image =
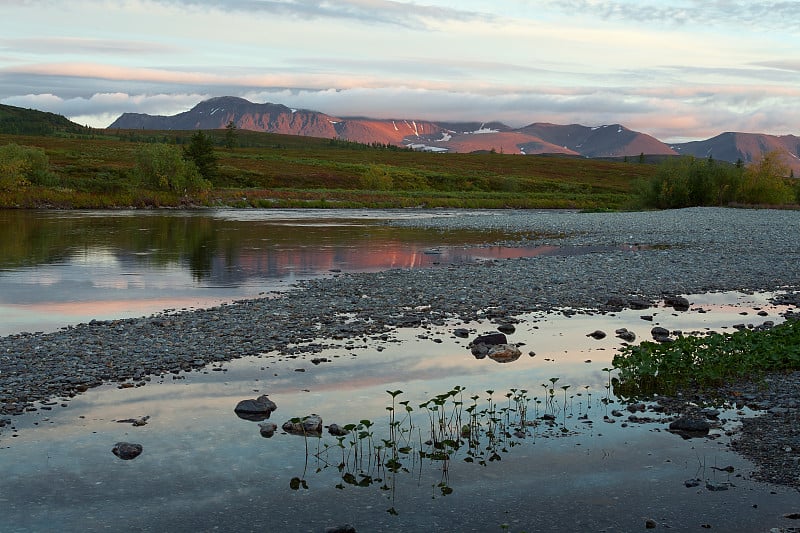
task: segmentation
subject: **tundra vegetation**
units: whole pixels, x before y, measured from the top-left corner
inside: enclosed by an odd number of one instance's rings
[[[800,202],[800,182],[792,177],[787,166],[781,162],[781,152],[769,152],[761,159],[748,166],[738,163],[734,165],[712,159],[698,159],[691,157],[671,158],[662,162],[652,177],[639,185],[639,192],[644,206],[662,209],[699,206],[756,205],[786,205]]]
[[[661,163],[612,161],[558,156],[515,156],[492,153],[458,154],[423,153],[379,143],[368,144],[238,130],[234,126],[210,131],[95,130],[78,126],[61,117],[0,105],[0,208],[128,208],[194,206],[273,207],[341,207],[565,208],[589,210],[612,210],[681,207],[691,205],[763,204],[775,205],[796,202],[800,193],[799,180],[780,177],[783,171],[778,157],[771,155],[746,168],[689,158],[670,158]]]

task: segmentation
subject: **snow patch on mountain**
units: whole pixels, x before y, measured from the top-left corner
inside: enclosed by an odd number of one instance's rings
[[[499,130],[484,127],[486,123],[482,123],[480,127],[476,130],[472,132],[464,132],[467,134],[482,134],[499,133]]]

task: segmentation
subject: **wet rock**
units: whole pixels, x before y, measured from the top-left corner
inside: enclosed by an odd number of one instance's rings
[[[633,404],[629,404],[626,408],[630,413],[642,412],[646,411],[646,405],[643,403],[635,403]]]
[[[515,333],[516,329],[514,325],[509,323],[504,323],[497,326],[498,331],[505,334],[510,334]]]
[[[657,527],[657,523],[655,520],[651,519],[647,519],[645,522],[645,528],[648,529],[653,529]]]
[[[519,359],[521,355],[521,351],[515,345],[509,344],[500,344],[496,345],[490,346],[486,355],[491,359],[499,363],[507,363],[515,361]]]
[[[477,336],[472,342],[473,345],[480,344],[493,345],[500,344],[504,344],[508,343],[506,335],[498,332],[493,332]]]
[[[596,330],[593,332],[586,335],[589,337],[591,337],[597,340],[598,340],[602,339],[606,337],[606,333],[600,330]]]
[[[468,338],[469,336],[469,330],[465,328],[456,328],[453,332],[454,335],[459,338]]]
[[[277,409],[277,405],[269,399],[267,395],[262,395],[255,399],[249,399],[240,401],[235,408],[234,411],[239,417],[246,420],[257,421],[265,420],[270,417],[271,413]]]
[[[311,414],[299,420],[294,419],[286,422],[282,425],[282,429],[288,433],[294,435],[317,436],[321,436],[323,427],[322,424],[322,419],[319,415]]]
[[[635,333],[625,328],[620,328],[615,331],[616,337],[624,341],[629,342],[634,342],[636,338]]]
[[[486,357],[492,349],[492,347],[499,345],[508,346],[507,342],[507,338],[505,334],[497,332],[493,332],[487,334],[481,335],[475,338],[470,344],[470,350],[474,357],[478,359],[482,359]]]
[[[669,431],[680,435],[685,439],[701,437],[707,435],[710,429],[710,424],[703,419],[690,417],[680,417],[669,424]]]
[[[663,343],[675,341],[670,336],[670,331],[665,328],[658,326],[651,329],[651,336],[655,341]]]
[[[690,488],[698,487],[702,483],[701,479],[694,478],[696,479],[690,479],[685,481],[684,484],[685,487]]]
[[[150,416],[142,416],[144,417],[127,419],[117,420],[118,423],[126,423],[130,424],[135,427],[140,427],[146,425],[148,420],[149,420]]]
[[[637,310],[641,310],[650,308],[652,304],[647,300],[639,298],[632,298],[628,300],[628,305],[630,309]]]
[[[271,438],[274,434],[277,429],[277,425],[273,422],[264,422],[259,424],[260,432],[261,436],[267,438]]]
[[[328,431],[330,435],[335,436],[343,436],[347,435],[351,432],[334,423],[328,426]]]
[[[690,303],[685,297],[679,296],[667,296],[664,300],[666,306],[674,308],[677,311],[688,311],[690,307]]]
[[[124,442],[117,442],[112,449],[112,453],[119,458],[123,460],[131,460],[139,456],[143,450],[143,446],[139,444]]]

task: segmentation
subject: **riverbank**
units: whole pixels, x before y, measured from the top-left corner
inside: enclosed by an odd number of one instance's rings
[[[394,329],[486,320],[498,325],[527,312],[613,312],[623,308],[653,306],[668,294],[697,294],[716,291],[783,291],[793,295],[783,301],[797,307],[796,291],[800,283],[800,235],[797,231],[797,213],[784,211],[758,211],[723,209],[692,209],[649,213],[502,212],[483,215],[443,217],[393,222],[402,225],[422,224],[444,230],[458,228],[489,228],[528,233],[503,246],[543,245],[597,247],[603,251],[585,254],[498,260],[417,270],[394,270],[372,274],[337,274],[321,279],[301,281],[291,290],[209,309],[186,312],[166,312],[152,317],[84,323],[50,334],[21,334],[0,338],[0,412],[6,417],[36,408],[37,402],[69,397],[108,381],[128,386],[144,385],[152,376],[177,373],[244,356],[273,352],[293,357],[311,357],[328,346],[349,340],[380,347],[394,341]],[[796,379],[781,395],[789,399],[797,390]]]

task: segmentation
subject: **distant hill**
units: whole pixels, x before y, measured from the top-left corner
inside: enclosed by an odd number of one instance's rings
[[[295,109],[274,103],[257,104],[241,98],[225,96],[202,101],[190,110],[173,116],[155,116],[125,112],[108,128],[162,130],[221,129],[231,121],[240,129],[266,132],[339,139],[369,144],[377,143],[411,147],[418,150],[465,153],[494,151],[509,154],[556,154],[596,158],[619,158],[644,154],[652,156],[689,155],[705,158],[710,155],[717,160],[734,163],[740,158],[745,164],[757,160],[765,153],[774,150],[786,151],[785,162],[800,177],[800,138],[792,135],[780,136],[752,133],[725,133],[708,140],[669,145],[649,135],[629,129],[619,124],[590,127],[577,124],[565,125],[535,123],[519,128],[512,128],[500,122],[439,122],[404,119],[377,119],[365,117],[338,117],[311,110]]]
[[[59,132],[70,133],[89,133],[91,129],[72,122],[63,116],[52,113],[0,104],[0,133],[26,135],[48,135]]]
[[[750,163],[761,158],[763,154],[772,151],[784,152],[783,161],[793,171],[795,176],[800,176],[800,137],[792,135],[777,136],[764,134],[750,133],[727,132],[706,140],[671,145],[673,149],[680,154],[704,158],[711,157],[718,160],[733,162],[740,160],[744,163]]]
[[[155,116],[126,112],[110,125],[110,129],[184,130],[224,128],[231,120],[239,129],[339,139],[370,144],[377,143],[408,146],[421,150],[464,153],[491,150],[512,154],[537,154],[548,153],[574,155],[589,157],[612,157],[645,154],[676,154],[669,146],[648,135],[630,130],[620,125],[592,128],[578,125],[564,126],[549,124],[537,124],[515,129],[498,122],[438,122],[403,119],[378,119],[363,117],[336,117],[315,111],[291,108],[278,104],[259,104],[235,97],[215,97],[200,103],[190,110],[173,116]]]

